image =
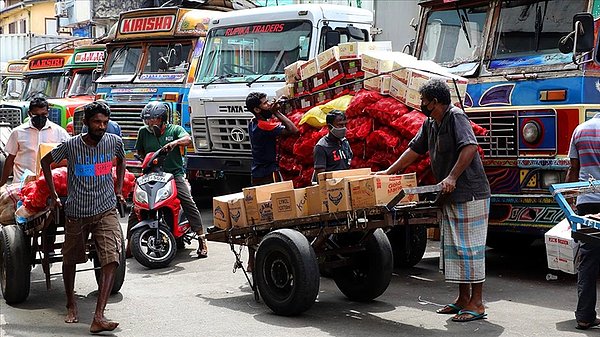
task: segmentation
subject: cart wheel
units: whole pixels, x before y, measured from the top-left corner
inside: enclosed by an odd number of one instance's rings
[[[31,255],[31,244],[22,229],[17,225],[3,226],[0,232],[0,283],[3,296],[7,304],[14,304],[22,302],[26,300],[29,294],[30,289]]]
[[[114,282],[111,291],[111,295],[117,294],[120,290],[124,282],[125,278],[126,271],[125,240],[122,235],[120,257],[119,264],[115,271]],[[101,267],[99,259],[95,252],[93,258],[95,277],[97,283],[100,289],[101,277]]]
[[[411,267],[420,262],[425,252],[427,244],[427,228],[423,225],[419,225],[415,226],[395,226],[386,234],[392,246],[395,267]]]
[[[177,250],[177,244],[175,238],[169,230],[163,227],[157,229],[153,229],[148,227],[144,227],[133,231],[131,237],[132,242],[131,247],[132,254],[139,263],[151,269],[168,267],[175,257]]]
[[[391,246],[389,240],[381,229],[377,229],[364,241],[366,251],[355,253],[348,257],[353,260],[351,266],[341,267],[333,270],[333,278],[336,284],[342,293],[351,300],[356,301],[369,301],[381,295],[387,288],[390,282],[393,268],[393,258]]]
[[[267,234],[261,242],[256,255],[255,273],[256,281],[259,291],[266,305],[275,313],[279,315],[289,316],[299,314],[309,309],[316,299],[319,288],[319,270],[315,252],[310,245],[306,237],[297,231],[289,229],[280,229]]]

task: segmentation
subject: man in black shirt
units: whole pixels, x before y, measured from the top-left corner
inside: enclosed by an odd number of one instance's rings
[[[333,110],[327,115],[326,119],[327,125],[329,129],[329,133],[321,138],[315,146],[313,155],[314,159],[314,170],[313,181],[316,181],[317,174],[327,171],[335,171],[349,169],[353,155],[348,141],[346,138],[346,126],[347,120],[344,112],[337,110]]]

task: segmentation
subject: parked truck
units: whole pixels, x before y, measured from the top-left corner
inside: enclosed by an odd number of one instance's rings
[[[13,60],[8,62],[5,70],[0,75],[0,112],[4,112],[3,108],[5,104],[9,106],[15,102],[18,102],[24,90],[25,84],[23,75],[27,62],[23,60]],[[14,128],[20,124],[23,118],[22,113],[12,114],[7,112],[0,115],[0,122],[5,122],[10,124],[10,126]]]
[[[226,14],[212,21],[196,78],[188,96],[192,111],[191,124],[194,152],[187,155],[188,170],[200,172],[199,176],[209,178],[219,186],[230,185],[224,190],[235,191],[248,184],[252,158],[247,125],[252,116],[245,106],[245,98],[250,92],[257,91],[263,92],[273,99],[276,91],[285,85],[284,70],[286,66],[299,60],[310,60],[326,49],[341,42],[371,40],[373,15],[370,11],[353,7],[332,5],[311,5],[307,4],[251,9]]]
[[[576,126],[600,111],[600,66],[595,45],[591,47],[584,64],[574,64],[572,50],[559,51],[559,42],[573,31],[575,15],[583,12],[595,19],[585,34],[597,36],[600,12],[600,1],[576,0],[530,1],[420,1],[421,10],[415,54],[419,59],[432,60],[469,79],[464,105],[471,120],[489,130],[488,134],[477,138],[485,154],[483,161],[492,190],[488,244],[495,246],[514,247],[518,244],[529,244],[558,222],[564,215],[547,190],[551,184],[563,182],[569,165],[568,152],[571,135]]]

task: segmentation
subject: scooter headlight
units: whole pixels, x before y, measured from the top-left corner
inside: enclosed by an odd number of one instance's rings
[[[155,203],[168,199],[172,194],[173,193],[172,188],[172,184],[169,183],[160,189],[158,191],[156,195]]]
[[[147,204],[148,202],[148,196],[146,191],[145,191],[136,184],[135,186],[134,193],[134,200],[138,202],[139,203]]]

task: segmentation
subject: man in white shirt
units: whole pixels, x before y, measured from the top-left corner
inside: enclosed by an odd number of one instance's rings
[[[46,99],[42,97],[35,97],[30,101],[29,112],[30,120],[12,130],[5,148],[5,152],[8,153],[2,172],[2,176],[0,179],[0,187],[6,184],[11,173],[13,173],[13,182],[19,182],[27,169],[35,173],[36,167],[36,161],[40,143],[60,143],[69,138],[69,136],[65,129],[54,123],[48,120],[48,103]]]

